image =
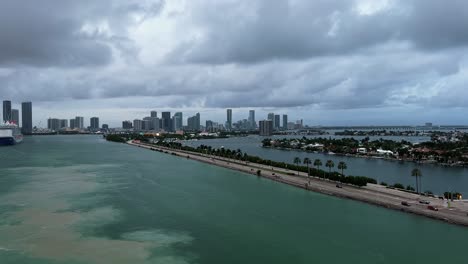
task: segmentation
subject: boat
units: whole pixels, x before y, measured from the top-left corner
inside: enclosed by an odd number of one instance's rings
[[[0,146],[3,145],[14,145],[22,142],[23,138],[23,136],[20,129],[17,125],[13,123],[6,122],[4,123],[0,123]]]

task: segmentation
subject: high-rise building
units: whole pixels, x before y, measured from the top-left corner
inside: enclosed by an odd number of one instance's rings
[[[162,112],[162,129],[166,132],[171,132],[172,130],[172,126],[171,113],[169,112]]]
[[[271,136],[273,132],[273,121],[271,120],[263,120],[259,122],[259,132],[260,136]]]
[[[187,122],[187,126],[189,130],[194,131],[199,131],[200,129],[200,115],[198,112],[196,115],[188,118]]]
[[[256,128],[255,114],[255,110],[249,110],[249,114],[248,123],[249,123],[250,129],[255,130]]]
[[[79,116],[78,116],[76,117],[75,118],[75,128],[82,129],[84,128],[84,118]]]
[[[157,111],[151,111],[150,113],[150,117],[157,117]]]
[[[283,123],[282,121],[283,125],[282,126],[283,130],[287,130],[288,128],[288,116],[285,114],[283,114]]]
[[[150,120],[142,120],[141,126],[141,130],[142,130],[146,131],[151,130],[151,124]]]
[[[206,120],[205,125],[205,131],[210,132],[213,130],[213,121],[209,120]]]
[[[11,121],[11,101],[7,100],[6,100],[4,101],[3,102],[3,120],[4,122]]]
[[[99,118],[97,117],[91,117],[90,120],[90,127],[92,131],[96,131],[99,130],[100,126],[99,125]]]
[[[122,128],[125,129],[132,129],[133,127],[132,122],[128,120],[124,121],[122,123]]]
[[[70,119],[69,121],[70,127],[71,129],[75,129],[76,127],[75,123],[76,119]]]
[[[232,109],[227,109],[227,117],[226,128],[227,130],[231,130],[232,128]]]
[[[15,124],[19,126],[19,110],[17,109],[12,109],[11,112],[11,121]]]
[[[149,127],[150,125],[150,130],[159,131],[160,131],[160,119],[156,117],[149,117],[148,121],[150,122]]]
[[[275,130],[279,130],[280,128],[280,115],[275,115],[274,118],[275,116],[274,123],[274,128]]]
[[[143,125],[143,120],[136,119],[134,120],[133,121],[133,129],[136,131],[140,131],[144,128],[142,127]]]
[[[107,124],[103,124],[102,127],[102,129],[107,130],[109,129],[109,125]]]
[[[173,129],[174,131],[178,131],[182,130],[183,126],[183,116],[182,112],[176,112],[173,117]]]
[[[68,126],[68,120],[66,119],[62,119],[60,120],[59,121],[59,127],[60,129],[65,128],[69,127]]]
[[[21,111],[22,117],[22,133],[26,135],[28,135],[32,134],[33,127],[32,126],[32,103],[30,102],[23,102],[22,105],[22,113]]]
[[[47,120],[48,128],[49,130],[58,131],[60,128],[60,120],[56,118],[50,118]]]

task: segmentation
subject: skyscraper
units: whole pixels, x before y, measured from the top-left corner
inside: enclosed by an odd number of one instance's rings
[[[54,131],[58,131],[60,128],[60,120],[56,118],[50,118],[47,120],[48,128],[49,129]]]
[[[23,102],[22,105],[22,133],[26,135],[28,135],[32,134],[32,103],[30,102]]]
[[[70,127],[71,129],[75,129],[76,128],[75,121],[77,120],[73,119],[70,119],[69,121]]]
[[[232,109],[227,109],[227,117],[226,128],[227,130],[231,130],[232,128]]]
[[[90,126],[91,130],[95,131],[99,130],[100,126],[99,125],[99,118],[97,117],[94,117],[90,118]]]
[[[15,124],[19,126],[19,110],[17,109],[12,109],[11,112],[11,121],[15,123]]]
[[[171,113],[169,112],[162,112],[162,129],[167,132],[173,131],[172,130],[172,126]]]
[[[273,123],[272,122],[273,125],[273,129],[275,126],[274,122],[275,120],[275,114],[273,113],[269,113],[267,117],[267,120],[271,120]]]
[[[133,125],[132,127],[132,122],[128,120],[124,121],[122,123],[122,128],[125,129],[132,129]]]
[[[75,118],[75,128],[82,129],[84,128],[84,118],[79,116],[78,116],[76,117]]]
[[[151,111],[150,113],[150,117],[157,117],[157,111]]]
[[[271,136],[273,132],[273,121],[271,120],[263,120],[259,122],[259,135],[262,136]]]
[[[282,126],[283,130],[287,130],[288,128],[288,116],[285,114],[283,114],[283,124]]]
[[[173,117],[173,130],[176,131],[182,130],[183,122],[183,116],[182,112],[176,112]]]
[[[59,127],[60,129],[65,128],[69,127],[68,126],[68,120],[66,119],[62,119],[60,120],[59,121]]]
[[[199,131],[200,129],[200,115],[198,112],[196,115],[188,118],[187,122],[187,126],[189,130],[195,131]]]
[[[252,130],[256,129],[255,112],[255,110],[249,110],[249,115],[248,122],[251,130],[252,128]]]
[[[136,119],[133,122],[133,129],[136,131],[140,131],[142,130],[143,122],[142,120]]]
[[[279,130],[280,128],[281,123],[280,122],[280,115],[275,115],[274,124],[274,128],[275,130]]]
[[[11,101],[7,100],[6,100],[4,101],[3,102],[3,120],[4,122],[11,121]]]

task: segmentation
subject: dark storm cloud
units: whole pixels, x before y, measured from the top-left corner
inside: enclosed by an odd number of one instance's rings
[[[391,41],[407,41],[419,49],[441,49],[468,45],[468,32],[465,27],[468,23],[468,2],[461,0],[447,2],[443,1],[410,0],[406,1],[389,1],[392,5],[383,11],[363,16],[357,11],[353,1],[346,0],[320,1],[256,0],[251,2],[250,10],[238,9],[239,3],[225,2],[202,4],[192,12],[192,18],[204,31],[203,37],[181,43],[168,58],[179,62],[212,63],[254,63],[267,60],[282,59],[302,60],[306,58],[343,55],[362,52],[367,48]]]
[[[148,6],[131,1],[93,0],[82,0],[78,1],[70,0],[50,0],[32,1],[5,0],[0,2],[0,65],[16,65],[66,67],[87,66],[102,66],[112,62],[112,50],[110,44],[115,43],[118,47],[129,53],[129,46],[124,37],[114,36],[112,39],[97,31],[91,32],[85,32],[86,25],[106,20],[111,23],[114,30],[121,30],[129,24],[128,16],[140,12],[144,12],[145,16],[141,18],[139,22],[143,21],[147,16],[154,16],[162,6],[162,2],[158,1]]]
[[[149,97],[157,106],[212,107],[216,108],[233,107],[311,107],[322,110],[339,109],[375,109],[411,106],[448,108],[453,106],[468,107],[466,84],[468,80],[468,29],[468,2],[459,0],[448,1],[428,0],[313,0],[249,0],[227,1],[207,0],[167,1],[151,0],[139,1],[99,0],[29,1],[7,0],[0,2],[0,92],[13,100],[54,101],[81,99],[123,99],[129,104],[138,98]],[[365,9],[358,5],[364,1],[378,6]]]

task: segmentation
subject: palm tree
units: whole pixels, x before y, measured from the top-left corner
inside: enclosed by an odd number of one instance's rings
[[[305,159],[304,157],[303,164],[305,164],[307,166],[308,174],[308,182],[310,185],[310,170],[309,165],[312,163],[310,159],[306,157]]]
[[[331,173],[331,170],[334,166],[334,162],[331,160],[327,160],[326,164],[324,165],[329,168],[329,173]]]
[[[421,171],[419,169],[415,168],[414,168],[411,173],[411,177],[412,176],[416,178],[416,190],[419,195],[420,191],[418,183],[418,177],[421,177],[422,175]]]
[[[322,161],[319,159],[315,159],[313,165],[318,168],[316,169],[319,170],[319,167],[322,166]]]
[[[299,164],[301,163],[301,159],[299,157],[295,157],[293,163],[294,161],[294,165],[295,163],[297,167],[297,172],[299,176]]]
[[[344,176],[344,170],[347,169],[347,164],[345,162],[341,161],[342,162],[339,162],[338,166],[336,167],[342,171],[342,175]]]

